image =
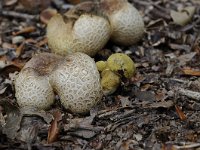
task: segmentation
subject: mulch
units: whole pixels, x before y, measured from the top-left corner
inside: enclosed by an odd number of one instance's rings
[[[49,17],[41,13],[48,8],[52,8],[54,13],[56,11],[63,13],[73,6],[77,1],[51,0],[44,1],[32,0],[4,0],[0,2],[0,126],[0,149],[13,149],[54,150],[61,149],[65,150],[76,149],[113,149],[126,150],[131,149],[175,150],[184,149],[191,150],[200,149],[200,53],[200,2],[197,0],[175,0],[171,1],[163,0],[131,0],[129,1],[139,10],[143,17],[146,27],[145,34],[141,41],[134,45],[128,47],[124,47],[110,42],[94,57],[95,61],[102,60],[106,60],[112,53],[121,52],[127,54],[133,59],[137,67],[136,74],[130,80],[124,79],[120,86],[114,94],[103,97],[102,102],[88,113],[90,114],[82,115],[72,114],[64,109],[57,100],[49,111],[20,110],[16,102],[13,84],[14,78],[24,65],[34,54],[42,52],[50,52],[47,42],[46,35],[46,20]],[[189,7],[196,10],[184,25],[179,25],[177,22],[179,18],[173,17],[174,11],[185,14],[191,14],[187,9]]]

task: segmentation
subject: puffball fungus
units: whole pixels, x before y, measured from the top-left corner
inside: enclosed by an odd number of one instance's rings
[[[44,53],[35,56],[28,62],[19,74],[15,82],[16,97],[18,102],[19,106],[24,107],[29,106],[34,107],[40,109],[45,109],[49,107],[54,101],[54,92],[56,92],[60,98],[60,100],[64,107],[74,113],[85,113],[89,111],[102,97],[102,89],[100,83],[100,76],[95,63],[94,60],[87,55],[82,53],[76,53],[70,54],[65,57],[59,56],[55,54]]]
[[[116,74],[112,71],[108,69],[105,69],[101,74],[101,84],[103,91],[103,92],[105,95],[109,95],[115,92],[118,87],[119,86],[121,81],[120,80],[120,76]]]
[[[63,106],[73,112],[77,113],[81,113],[88,112],[102,97],[102,90],[100,82],[100,76],[95,63],[94,60],[87,55],[82,53],[73,53],[75,54],[67,55],[64,59],[64,60],[59,63],[58,63],[56,68],[52,73],[50,77],[50,81],[52,86],[58,94],[60,97],[61,102]]]
[[[67,12],[63,18],[60,14],[59,14],[52,17],[47,26],[47,32],[48,44],[52,51],[52,52],[63,55],[66,55],[70,53],[77,52],[82,52],[89,55],[89,56],[93,56],[101,49],[102,49],[109,39],[111,34],[111,28],[108,20],[105,18],[101,16],[89,13],[84,13],[77,15],[75,10],[74,9],[75,12],[71,11],[68,14]]]
[[[124,76],[127,78],[128,78],[132,77],[135,72],[136,68],[135,69],[135,65],[131,58],[127,55],[122,53],[116,53],[114,54],[113,54],[108,58],[107,63],[109,69],[114,72],[118,73],[122,71]]]
[[[144,33],[144,23],[142,18],[140,14],[137,9],[130,4],[127,0],[100,0],[100,10],[105,13],[106,17],[107,15],[112,28],[111,40],[116,43],[127,46],[134,44],[139,41],[142,37]]]
[[[50,84],[48,78],[49,75],[54,65],[61,57],[59,56],[46,53],[42,53],[44,54],[36,55],[29,61],[28,61],[15,80],[15,91],[16,91],[15,95],[18,103],[20,107],[34,107],[40,109],[47,109],[54,101],[54,94],[53,89]]]

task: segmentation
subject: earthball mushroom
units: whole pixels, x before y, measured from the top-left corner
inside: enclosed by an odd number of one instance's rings
[[[112,30],[111,39],[115,43],[127,46],[134,44],[140,40],[143,36],[144,32],[144,22],[140,14],[136,8],[126,0],[98,0],[100,1],[99,6],[100,4],[100,11],[102,11],[108,18],[110,22]]]
[[[77,53],[70,54],[64,57],[55,54],[45,53],[39,54],[33,57],[24,67],[19,74],[15,81],[16,98],[18,103],[20,107],[34,107],[40,109],[45,109],[49,108],[51,104],[53,104],[55,98],[53,93],[57,93],[63,106],[67,109],[74,113],[86,113],[101,100],[102,96],[102,90],[100,82],[100,76],[95,63],[93,59],[87,55],[79,52]]]
[[[62,104],[65,108],[75,113],[82,113],[87,112],[100,100],[101,100],[103,94],[100,82],[100,75],[98,71],[95,63],[93,59],[87,55],[83,53],[73,53],[75,54],[70,54],[65,57],[64,57],[63,61],[60,61],[55,68],[55,69],[50,76],[50,82],[52,86],[55,90],[59,96]]]
[[[47,32],[48,44],[52,52],[63,55],[66,55],[70,53],[77,52],[82,52],[89,55],[90,56],[94,56],[97,52],[97,51],[101,50],[108,41],[110,39],[111,31],[111,27],[109,22],[106,17],[103,16],[97,13],[90,12],[94,10],[88,10],[87,12],[87,8],[90,9],[89,5],[93,6],[95,5],[91,2],[86,2],[82,4],[81,5],[80,3],[81,7],[76,7],[63,15],[58,14],[51,18],[51,19],[48,23],[47,28]],[[78,9],[81,8],[81,10]]]
[[[49,79],[49,75],[54,67],[54,66],[61,57],[61,56],[54,55],[47,53],[41,53],[43,54],[36,55],[31,58],[26,64],[20,72],[15,80],[15,94],[17,101],[18,105],[21,107],[34,107],[40,109],[46,109],[50,107],[50,105],[54,103],[54,92],[52,87],[50,84]]]

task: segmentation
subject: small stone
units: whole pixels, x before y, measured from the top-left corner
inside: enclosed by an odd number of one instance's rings
[[[26,39],[22,36],[16,36],[12,38],[12,44],[17,44],[21,43]]]
[[[137,141],[141,141],[143,137],[142,136],[141,134],[134,134],[134,138],[135,137]]]

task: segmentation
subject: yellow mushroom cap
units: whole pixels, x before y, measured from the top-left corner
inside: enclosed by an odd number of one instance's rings
[[[101,74],[102,78],[101,79],[101,85],[103,89],[103,91],[105,95],[109,95],[115,92],[118,87],[120,84],[120,76],[116,74],[112,71],[108,69],[105,69]]]
[[[96,64],[98,71],[102,72],[107,66],[107,62],[105,61],[100,61],[96,62]]]
[[[132,59],[127,55],[122,53],[117,53],[113,54],[109,57],[107,61],[107,66],[108,64],[109,69],[115,72],[118,72],[123,71],[123,75],[127,78],[129,78],[133,76],[135,72],[136,68],[134,63]]]

